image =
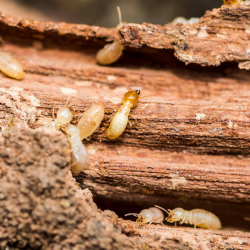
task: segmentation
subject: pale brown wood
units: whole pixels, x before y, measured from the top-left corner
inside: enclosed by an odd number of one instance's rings
[[[245,69],[249,69],[249,48],[250,19],[249,17],[250,11],[248,3],[247,6],[243,4],[239,6],[233,5],[225,5],[218,9],[214,9],[211,11],[207,11],[205,15],[201,17],[199,23],[188,25],[179,24],[175,25],[167,25],[163,26],[144,23],[142,25],[134,24],[128,24],[123,26],[116,37],[124,45],[139,48],[143,46],[159,49],[173,49],[177,58],[186,63],[197,63],[205,66],[210,65],[219,65],[224,62],[235,62],[239,63],[239,68]]]
[[[0,94],[0,125],[2,131],[11,126],[37,128],[47,124],[51,119],[53,110],[65,105],[68,95],[72,93],[70,104],[78,114],[86,110],[91,104],[102,101],[105,106],[105,117],[99,130],[86,142],[89,154],[87,169],[76,178],[83,188],[88,187],[92,190],[97,203],[102,208],[114,209],[121,216],[128,212],[137,212],[146,207],[156,204],[172,209],[181,205],[184,209],[203,208],[216,213],[222,220],[223,226],[233,226],[249,231],[249,222],[243,218],[249,217],[250,177],[249,163],[250,135],[249,120],[250,72],[239,68],[248,68],[248,31],[249,27],[248,14],[250,6],[240,7],[224,7],[208,12],[196,25],[167,25],[163,27],[147,24],[127,24],[119,30],[79,25],[49,23],[18,19],[2,14],[0,22],[0,29],[3,40],[2,50],[10,53],[22,62],[26,74],[24,80],[18,81],[2,76]],[[126,91],[126,83],[133,89],[141,89],[141,96],[157,95],[140,100],[138,106],[132,109],[130,117],[132,127],[128,126],[122,136],[114,141],[107,140],[105,128]],[[96,51],[115,37],[126,46],[123,56],[117,63],[108,67],[103,67],[96,64],[95,59]],[[206,25],[207,36],[198,35]],[[206,68],[200,65],[220,65]],[[186,42],[189,48],[183,51]],[[78,117],[72,122],[76,125]],[[194,64],[186,66],[184,62]]]

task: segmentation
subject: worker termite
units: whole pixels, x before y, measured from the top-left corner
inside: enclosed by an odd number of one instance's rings
[[[72,155],[71,159],[72,163],[71,167],[71,171],[73,174],[74,175],[79,174],[84,168],[86,164],[87,160],[87,152],[85,146],[84,146],[80,137],[80,133],[79,129],[75,126],[71,124],[67,124],[69,125],[63,126],[61,128],[64,132],[70,136],[69,139],[69,140],[71,144],[71,149]]]
[[[136,221],[137,223],[141,223],[144,224],[149,223],[149,225],[153,223],[158,224],[162,224],[163,226],[164,216],[163,212],[159,209],[160,207],[158,206],[156,207],[151,207],[147,209],[142,210],[139,214],[135,213],[131,213],[124,215],[127,216],[133,215],[132,216],[138,217]]]
[[[25,76],[24,75],[23,69],[20,63],[13,57],[7,53],[5,52],[0,52],[0,71],[1,71],[8,76],[12,78],[20,80],[21,79]]]
[[[100,125],[100,124],[104,117],[104,105],[101,103],[97,104],[92,105],[86,112],[85,111],[79,121],[77,126],[80,132],[80,136],[81,140],[91,135]]]
[[[186,24],[190,24],[199,23],[199,18],[193,17],[187,20],[186,18],[179,16],[181,17],[177,17],[171,22],[169,24],[175,25],[179,23]]]
[[[128,122],[128,118],[131,108],[135,107],[137,104],[139,99],[140,91],[140,90],[133,91],[129,91],[128,86],[127,88],[128,92],[126,93],[122,99],[122,105],[111,121],[107,133],[107,137],[110,139],[115,139],[121,135],[124,131],[126,127]]]
[[[107,65],[111,64],[115,62],[119,59],[123,52],[124,46],[122,45],[115,39],[113,42],[113,43],[105,45],[103,49],[99,50],[96,56],[96,60],[98,64],[103,65]],[[121,13],[119,7],[117,7],[118,14],[119,18],[119,23],[117,27],[116,27],[117,29],[121,27],[122,27]]]
[[[66,102],[65,106],[59,109],[57,113],[57,118],[51,123],[46,126],[53,127],[55,127],[58,131],[64,125],[65,125],[71,122],[72,118],[73,120],[74,111],[68,107],[67,106],[68,103],[71,97],[70,95]],[[54,110],[53,112],[53,118],[54,116]]]
[[[181,208],[176,208],[172,210],[168,210],[168,217],[166,218],[167,222],[173,223],[174,222],[181,221],[180,224],[184,223],[194,225],[195,229],[197,227],[195,226],[200,227],[206,229],[212,229],[217,230],[221,228],[221,223],[218,217],[214,214],[208,211],[201,209],[195,209],[188,211]]]

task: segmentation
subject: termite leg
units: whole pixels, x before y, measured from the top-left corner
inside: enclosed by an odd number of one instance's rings
[[[179,223],[182,224],[184,222],[185,218],[185,216],[182,221]]]
[[[138,119],[135,118],[134,121],[135,119],[135,127],[136,125],[136,128],[139,123]]]
[[[130,91],[129,88],[128,84],[126,84],[127,91]]]
[[[69,97],[68,97],[64,107],[66,107],[68,104],[72,96],[72,94],[70,94]]]
[[[52,119],[55,120],[54,109],[54,105],[53,108]]]
[[[177,226],[177,222],[175,220],[175,228]]]
[[[130,120],[128,120],[128,128],[131,129],[132,127],[132,122],[131,124]]]

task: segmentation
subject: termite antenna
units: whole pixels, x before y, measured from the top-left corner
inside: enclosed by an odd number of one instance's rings
[[[164,211],[165,211],[168,215],[170,211],[163,208],[157,205],[153,205],[156,207]]]
[[[127,91],[130,91],[129,86],[127,83],[126,86]]]
[[[128,213],[130,214],[125,214],[125,216],[130,216],[131,215],[137,217],[140,215],[136,213]]]
[[[141,97],[140,95],[140,98],[143,98],[156,96],[158,95],[149,95],[147,96],[143,96]]]
[[[52,119],[55,120],[54,109],[54,105],[53,108]]]
[[[72,94],[70,94],[68,98],[67,99],[67,100],[64,106],[65,108],[67,106],[72,96]]]
[[[119,21],[120,26],[122,27],[122,18],[121,11],[119,6],[117,6],[117,9]]]

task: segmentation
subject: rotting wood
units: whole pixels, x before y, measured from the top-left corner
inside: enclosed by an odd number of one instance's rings
[[[218,9],[214,9],[211,11],[207,11],[205,15],[201,17],[199,23],[188,25],[179,24],[175,25],[167,25],[163,26],[144,23],[142,25],[134,24],[125,24],[119,31],[119,35],[115,36],[123,45],[138,48],[145,46],[157,49],[173,49],[177,58],[186,63],[197,63],[205,66],[212,65],[219,65],[224,62],[238,62],[241,69],[250,69],[250,57],[249,52],[250,46],[249,42],[250,34],[250,10],[249,5],[242,5],[237,7],[234,5],[225,5]]]
[[[77,178],[83,187],[91,187],[97,199],[106,199],[112,207],[116,206],[114,202],[124,201],[130,204],[129,208],[153,202],[166,206],[179,206],[185,198],[185,204],[198,206],[204,202],[203,208],[211,207],[223,217],[224,209],[229,212],[224,219],[236,221],[248,217],[250,177],[246,158],[240,159],[244,155],[249,155],[250,144],[249,115],[249,71],[237,69],[236,64],[223,64],[218,67],[186,66],[174,57],[173,50],[177,51],[175,45],[170,48],[158,50],[149,44],[140,48],[127,48],[122,57],[117,63],[109,67],[98,66],[95,62],[96,51],[108,40],[113,40],[115,30],[81,25],[46,23],[28,20],[19,20],[3,14],[0,23],[1,34],[3,38],[2,49],[12,54],[23,63],[26,75],[23,81],[16,81],[3,76],[1,83],[0,125],[3,130],[10,126],[36,128],[49,122],[47,118],[51,118],[53,107],[63,106],[69,94],[73,94],[71,104],[78,114],[95,102],[103,101],[106,108],[105,119],[97,133],[93,134],[89,147],[90,153],[88,170]],[[106,137],[105,126],[126,91],[126,84],[135,89],[140,88],[142,95],[158,95],[140,100],[138,106],[131,111],[132,128],[127,128],[124,134],[115,141],[109,141]],[[238,47],[237,53],[232,53],[232,47],[226,46],[228,57],[223,54],[223,61],[205,60],[208,56],[199,52],[196,63],[208,65],[224,62],[248,63],[248,55],[243,53],[238,57],[238,52],[248,48],[246,33],[240,31],[243,24],[248,30],[248,20],[244,17],[241,21],[229,22],[228,35],[235,31],[240,41],[245,40],[246,44],[235,43]],[[238,10],[223,7],[203,16],[199,25],[210,25],[215,14],[214,29],[219,31],[221,23],[216,13],[222,13],[221,19],[228,19],[233,12]],[[177,25],[176,27],[164,25],[163,29],[190,29],[189,25]],[[199,48],[201,40],[192,38],[194,48]],[[201,41],[208,42],[212,33],[206,32],[210,35]],[[119,32],[128,27],[134,27],[134,24],[127,24]],[[217,206],[213,208],[213,201],[221,202]],[[224,40],[218,36],[216,42],[220,43]],[[194,155],[198,154],[216,154],[221,156],[207,155]],[[246,15],[249,7],[244,6],[244,10]],[[220,49],[213,52],[220,56]],[[142,155],[136,155],[137,149]],[[222,154],[231,154],[230,158]],[[6,94],[6,89],[12,93]]]
[[[63,136],[51,129],[40,129],[36,131],[25,129],[14,129],[4,132],[4,141],[0,141],[0,178],[1,182],[0,191],[0,217],[2,222],[0,226],[0,246],[2,250],[11,246],[14,249],[58,249],[59,246],[66,249],[125,249],[129,250],[150,249],[191,249],[195,250],[213,247],[217,248],[230,246],[235,249],[246,249],[250,246],[249,233],[239,232],[217,231],[187,228],[176,228],[165,226],[146,225],[142,227],[132,222],[119,219],[115,213],[107,210],[103,212],[98,209],[93,201],[91,192],[87,189],[81,190],[77,188],[69,170],[69,145]]]
[[[249,249],[250,247],[249,233],[239,232],[240,231],[233,232],[204,230],[197,230],[192,228],[170,227],[163,226],[157,225],[146,225],[142,227],[135,223],[134,223],[120,219],[118,221],[121,226],[124,233],[131,236],[134,241],[138,243],[138,239],[136,236],[140,235],[140,242],[142,246],[145,246],[145,249],[156,249],[159,247],[163,249],[197,249]]]

